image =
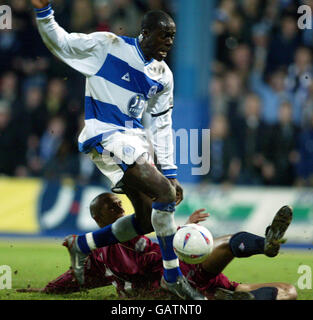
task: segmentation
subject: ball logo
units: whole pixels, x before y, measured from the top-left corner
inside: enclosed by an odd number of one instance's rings
[[[131,98],[128,104],[128,112],[130,116],[136,118],[140,117],[142,113],[144,110],[146,103],[146,101],[143,95],[139,94],[137,94]]]
[[[205,240],[208,245],[210,242],[207,236],[201,232],[200,232],[203,237]]]
[[[188,232],[185,236],[183,247],[184,249],[187,243],[190,238],[191,234],[189,233]]]

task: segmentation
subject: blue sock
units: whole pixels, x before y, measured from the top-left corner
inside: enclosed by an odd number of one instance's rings
[[[175,202],[171,203],[162,203],[154,202],[152,205],[152,224],[157,236],[161,251],[162,255],[164,271],[163,275],[166,281],[171,283],[176,282],[178,276],[182,275],[181,271],[179,267],[179,261],[174,251],[173,246],[173,239],[177,229],[174,220]]]
[[[132,215],[128,215],[118,219],[114,223],[94,232],[86,233],[88,234],[78,236],[78,245],[80,249],[83,253],[88,254],[93,250],[97,248],[103,247],[130,240],[134,238],[139,234],[143,234],[139,224],[134,214]]]
[[[179,267],[179,262],[173,248],[173,239],[175,234],[172,234],[172,235],[164,237],[157,237],[160,247],[162,255],[163,263],[164,268],[163,275],[166,281],[171,282],[176,282],[177,277],[181,275],[182,275],[181,271]]]
[[[94,249],[114,244],[118,243],[119,241],[115,236],[112,231],[112,224],[107,226],[103,228],[94,232],[86,233],[88,234],[78,236],[78,238],[77,242],[80,249],[83,253],[88,254]]]
[[[229,241],[229,245],[232,252],[235,257],[239,257],[240,258],[244,257],[248,257],[252,255],[265,253],[264,252],[264,244],[265,238],[246,232],[241,232],[234,234]]]

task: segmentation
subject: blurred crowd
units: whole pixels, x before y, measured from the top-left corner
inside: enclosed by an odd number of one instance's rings
[[[213,73],[209,86],[210,101],[211,155],[211,168],[206,180],[215,183],[227,183],[248,185],[313,186],[313,63],[312,59],[313,43],[313,29],[302,30],[297,26],[300,15],[296,12],[300,5],[309,5],[313,9],[313,1],[279,0],[223,0],[218,2],[214,14],[213,31],[216,37],[216,54],[212,69]]]
[[[212,76],[208,85],[211,137],[211,170],[204,180],[209,182],[254,185],[313,186],[313,63],[312,59],[313,41],[313,29],[301,30],[297,24],[297,7],[305,3],[313,8],[313,0],[222,0],[216,2],[212,31],[215,37],[215,59],[212,65]],[[71,177],[83,183],[103,183],[103,177],[88,158],[77,151],[77,137],[83,125],[84,115],[84,81],[83,77],[52,56],[44,46],[37,31],[32,8],[27,0],[9,0],[5,3],[11,6],[13,15],[13,29],[0,31],[0,175],[57,178]],[[167,11],[175,18],[175,13],[170,5],[172,1],[156,0],[54,0],[55,16],[60,25],[70,32],[110,31],[120,35],[138,36],[142,14],[151,9],[161,9]]]
[[[82,183],[105,183],[104,178],[87,156],[78,152],[77,137],[83,126],[84,116],[84,78],[79,74],[52,56],[43,43],[37,30],[33,10],[28,0],[9,0],[4,2],[12,8],[13,21],[11,30],[0,30],[0,175],[24,177],[43,177],[49,179],[72,178]],[[161,9],[171,13],[166,0],[53,0],[53,7],[57,22],[69,32],[81,32],[88,33],[96,31],[110,31],[120,35],[137,36],[140,29],[141,16],[147,11],[153,9]]]

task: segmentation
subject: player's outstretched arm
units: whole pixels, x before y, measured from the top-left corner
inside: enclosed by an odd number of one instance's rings
[[[55,21],[53,7],[49,0],[31,0],[34,7],[38,30],[44,43],[51,52],[53,54],[61,60],[76,70],[82,73],[86,76],[94,75],[100,68],[103,63],[106,52],[106,49],[115,35],[105,32],[98,32],[90,34],[74,33],[69,33],[65,30]]]
[[[206,218],[210,216],[210,214],[206,212],[203,211],[207,210],[203,208],[195,211],[191,214],[186,222],[186,224],[188,224],[195,223],[195,224],[206,220]]]
[[[45,7],[47,7],[50,2],[50,0],[31,0],[32,5],[37,9],[41,9]]]

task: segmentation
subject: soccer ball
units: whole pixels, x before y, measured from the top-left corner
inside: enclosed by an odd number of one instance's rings
[[[203,262],[211,253],[213,249],[213,237],[210,231],[206,228],[202,226],[195,224],[188,224],[181,227],[176,233],[173,240],[173,247],[175,252],[179,259],[189,264],[197,264]]]

